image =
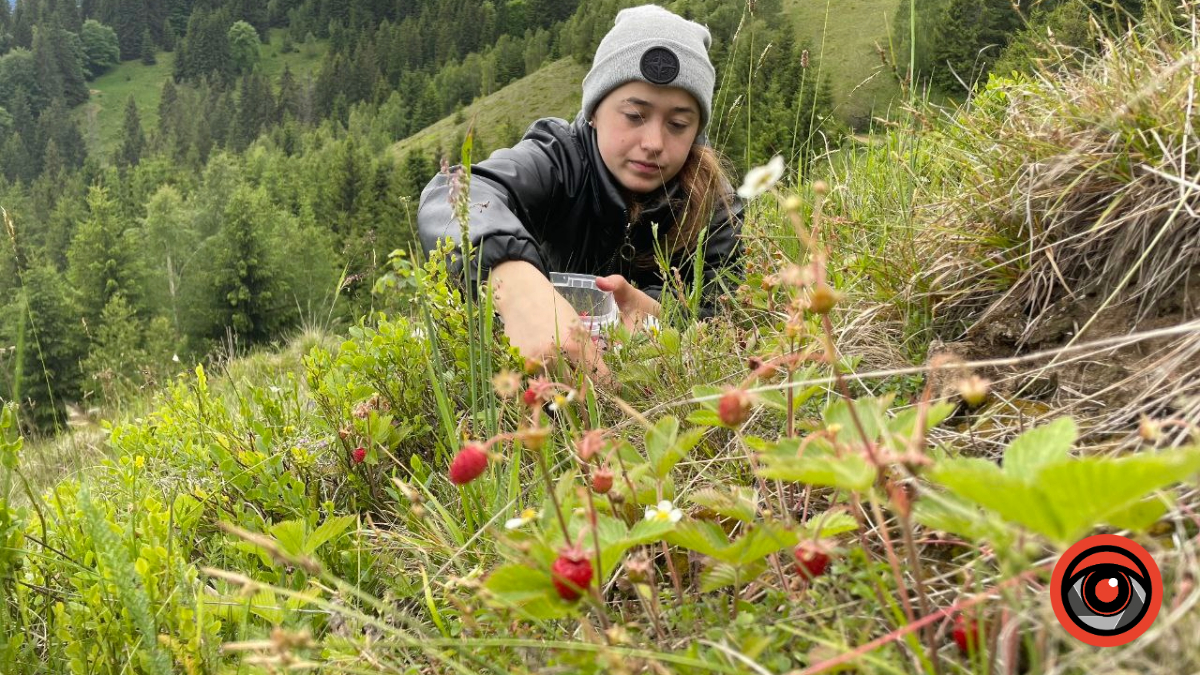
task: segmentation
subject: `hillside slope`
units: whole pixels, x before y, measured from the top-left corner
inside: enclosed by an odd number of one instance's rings
[[[506,126],[521,133],[534,121],[543,117],[572,118],[580,108],[582,80],[588,68],[570,59],[563,59],[552,63],[488,96],[478,99],[463,110],[461,115],[449,116],[396,143],[391,149],[400,160],[415,149],[427,153],[449,149],[473,121],[477,140],[489,152],[508,143],[512,139],[505,138]]]
[[[865,130],[873,115],[882,116],[888,106],[899,93],[899,86],[892,74],[884,69],[876,49],[876,43],[889,53],[889,26],[897,7],[897,0],[790,0],[788,6],[797,30],[797,39],[809,43],[831,83],[838,118],[860,131]]]
[[[123,62],[89,83],[90,98],[74,111],[92,156],[108,157],[119,141],[127,98],[133,95],[143,129],[148,131],[158,126],[158,108],[162,87],[166,79],[173,76],[175,53],[158,52],[155,65],[147,66],[137,60]],[[261,59],[257,67],[277,88],[279,76],[287,65],[299,80],[316,72],[328,47],[327,41],[316,41],[311,50],[302,45],[297,45],[297,51],[282,54],[283,32],[280,28],[270,31],[269,42],[260,46]]]

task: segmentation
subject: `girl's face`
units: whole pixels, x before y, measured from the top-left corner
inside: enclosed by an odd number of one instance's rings
[[[642,81],[632,81],[612,90],[595,109],[592,122],[597,134],[599,151],[608,170],[622,186],[635,193],[647,193],[660,187],[675,177],[684,165],[700,128],[700,114],[698,105],[692,95],[680,88],[655,85]]]

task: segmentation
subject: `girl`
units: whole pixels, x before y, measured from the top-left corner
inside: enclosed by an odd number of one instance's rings
[[[653,228],[657,223],[659,248],[670,253],[671,265],[689,279],[701,229],[708,228],[703,243],[704,275],[703,315],[713,313],[715,279],[720,268],[737,265],[742,208],[702,132],[709,121],[716,73],[708,57],[709,31],[662,8],[650,5],[622,10],[599,46],[583,85],[582,109],[573,123],[549,117],[535,122],[518,144],[472,166],[468,236],[480,260],[472,260],[465,271],[469,287],[473,287],[477,263],[494,292],[494,303],[511,343],[526,357],[548,359],[556,348],[602,377],[608,374],[591,340],[580,337],[582,327],[577,312],[552,286],[547,276],[552,271],[597,274],[599,288],[613,293],[624,323],[632,329],[645,317],[660,314],[659,296],[665,284],[656,261]],[[423,191],[418,214],[418,232],[423,249],[430,252],[442,238],[460,239],[460,228],[449,200],[450,177],[439,173]]]

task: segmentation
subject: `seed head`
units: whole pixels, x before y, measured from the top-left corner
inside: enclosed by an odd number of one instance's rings
[[[957,385],[960,395],[967,406],[973,409],[977,408],[987,400],[990,384],[990,382],[976,375],[972,376],[959,381]]]
[[[810,289],[809,302],[809,309],[816,314],[824,315],[829,313],[836,305],[840,298],[840,294],[827,284],[823,282],[819,282]]]

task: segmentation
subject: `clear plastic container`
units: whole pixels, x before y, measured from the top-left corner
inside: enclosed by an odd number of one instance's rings
[[[619,311],[612,293],[598,289],[595,282],[597,277],[591,275],[551,272],[550,277],[551,283],[558,291],[579,313],[582,321],[589,329],[592,335],[599,335],[604,328],[617,322],[619,318]]]

